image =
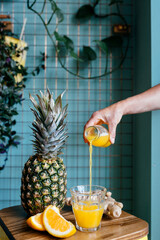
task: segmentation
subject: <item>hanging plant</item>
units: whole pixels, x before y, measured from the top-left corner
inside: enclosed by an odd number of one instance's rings
[[[27,68],[25,66],[25,56],[28,49],[27,45],[24,41],[20,41],[12,36],[5,36],[9,34],[3,30],[4,25],[0,22],[0,83],[0,170],[4,169],[6,162],[8,158],[8,152],[10,147],[13,146],[17,147],[20,142],[20,139],[15,130],[12,130],[16,124],[15,116],[18,115],[17,104],[21,104],[23,100],[22,93],[23,88],[24,90],[26,78],[29,73]],[[37,68],[43,68],[44,64],[40,64]],[[32,73],[34,75],[37,70],[38,69],[34,69]]]
[[[35,0],[30,3],[30,0],[27,0],[27,4],[28,8],[38,16],[42,22],[48,35],[52,42],[55,48],[59,63],[61,64],[61,67],[71,74],[75,76],[79,77],[83,79],[94,79],[102,77],[112,73],[121,67],[126,57],[129,45],[129,27],[124,17],[120,12],[119,3],[122,3],[122,0],[111,0],[108,6],[116,5],[116,12],[112,12],[108,14],[102,15],[98,15],[96,12],[96,6],[99,4],[100,0],[96,0],[94,4],[86,4],[80,7],[76,13],[75,18],[79,21],[83,20],[87,20],[93,17],[98,18],[118,17],[121,25],[125,30],[122,35],[120,32],[115,33],[112,35],[100,40],[94,40],[95,45],[95,49],[90,46],[82,46],[79,52],[80,53],[76,53],[73,40],[67,36],[59,33],[57,30],[58,25],[63,22],[64,18],[62,11],[58,6],[55,1],[51,0],[44,0],[42,4],[42,8],[40,12],[36,10],[36,6],[37,0]],[[104,71],[101,75],[93,76],[92,75],[89,77],[81,74],[79,68],[80,64],[84,62],[88,62],[91,69],[92,67],[91,62],[97,60],[96,47],[99,47],[104,55],[105,55],[106,63]],[[108,58],[115,48],[120,49],[121,55],[119,59],[119,63],[115,67],[110,70],[108,68]],[[74,72],[70,67],[67,67],[64,59],[68,56],[77,62],[76,66],[78,66]],[[51,11],[51,15],[49,17],[47,21],[45,18],[45,7],[47,7],[47,3],[50,4]],[[53,25],[51,29],[50,27],[51,21],[55,15],[57,20],[56,22],[54,32],[53,29]],[[123,52],[123,38],[127,38],[126,48]],[[39,5],[37,4],[37,5],[39,9]]]

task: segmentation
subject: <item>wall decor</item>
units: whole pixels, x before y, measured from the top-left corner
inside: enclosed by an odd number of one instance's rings
[[[80,7],[75,15],[75,19],[78,21],[85,21],[93,17],[98,18],[103,18],[116,17],[117,20],[121,22],[119,25],[113,28],[113,34],[103,39],[99,40],[95,39],[94,41],[95,48],[99,47],[105,56],[105,67],[104,72],[100,75],[94,75],[86,76],[82,74],[80,69],[85,67],[86,63],[89,64],[90,70],[92,73],[92,64],[97,58],[96,50],[89,46],[83,45],[78,53],[76,51],[73,40],[66,35],[62,35],[58,30],[58,25],[64,21],[64,16],[61,9],[58,6],[55,1],[51,0],[44,0],[40,11],[36,9],[41,7],[37,5],[37,0],[35,0],[30,3],[30,0],[27,0],[27,7],[39,17],[51,41],[54,46],[57,56],[59,62],[62,68],[67,71],[71,74],[77,77],[84,79],[94,79],[98,78],[103,77],[114,72],[121,67],[126,57],[129,45],[129,36],[130,28],[125,18],[120,11],[119,4],[123,2],[119,0],[111,0],[108,6],[109,9],[112,5],[116,5],[116,11],[108,13],[104,15],[100,15],[96,13],[96,8],[100,1],[101,0],[96,0],[94,4],[85,4]],[[120,53],[119,62],[109,70],[108,63],[109,59],[111,53],[112,55],[115,49],[119,49]],[[70,56],[76,63],[75,72],[70,66],[66,66],[66,57]],[[45,14],[45,9],[49,9],[47,4],[50,4],[50,8],[51,12],[50,16],[46,19]],[[55,16],[55,20],[54,29],[50,27],[52,20]],[[127,41],[124,52],[123,49],[123,41],[126,37]]]

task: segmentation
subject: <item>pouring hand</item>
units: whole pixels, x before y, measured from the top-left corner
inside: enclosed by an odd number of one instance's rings
[[[119,102],[116,103],[108,107],[97,111],[93,113],[91,117],[87,122],[84,127],[83,137],[85,142],[87,143],[88,142],[86,138],[85,137],[85,130],[90,126],[105,124],[109,125],[108,126],[110,136],[110,140],[113,145],[114,141],[115,143],[116,131],[117,126],[121,119],[123,115],[123,112],[120,107]]]

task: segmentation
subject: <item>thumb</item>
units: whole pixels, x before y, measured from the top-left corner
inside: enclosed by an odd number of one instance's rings
[[[115,142],[116,135],[116,131],[117,125],[115,124],[108,124],[109,132],[110,136],[110,140],[113,145]]]

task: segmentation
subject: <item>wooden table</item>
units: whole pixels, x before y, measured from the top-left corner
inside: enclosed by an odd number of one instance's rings
[[[70,240],[127,240],[134,240],[142,238],[148,234],[148,223],[134,216],[123,211],[123,212],[120,218],[114,219],[108,218],[105,214],[103,217],[101,228],[97,231],[93,233],[85,233],[78,231],[71,237],[67,239]],[[46,232],[41,232],[31,229],[26,223],[27,215],[21,206],[16,206],[7,208],[0,210],[0,240],[10,240],[14,239],[19,240],[47,240],[58,239],[53,237]],[[68,220],[75,224],[73,215],[70,207],[65,207],[63,211],[62,210],[62,215]]]

